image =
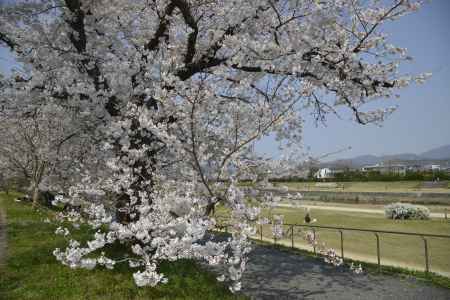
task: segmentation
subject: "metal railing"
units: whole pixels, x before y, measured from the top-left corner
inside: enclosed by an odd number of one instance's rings
[[[378,271],[381,272],[382,268],[380,246],[380,234],[389,234],[407,236],[412,236],[421,237],[423,241],[423,249],[425,272],[430,272],[430,262],[428,242],[427,238],[439,238],[450,239],[450,235],[446,235],[422,233],[417,233],[396,231],[378,230],[343,227],[327,226],[303,224],[282,224],[289,228],[290,236],[291,248],[296,248],[294,244],[294,228],[297,227],[308,228],[312,231],[314,240],[316,237],[316,229],[326,229],[338,231],[340,235],[340,252],[342,260],[345,261],[344,250],[344,232],[347,231],[373,233],[376,240],[376,246]],[[216,225],[220,229],[224,229],[227,234],[230,231],[227,229],[233,225],[227,224]],[[259,227],[257,234],[259,233],[259,240],[263,242],[263,225],[258,225]],[[277,245],[277,238],[273,235],[273,243]],[[316,255],[316,247],[313,242],[313,251]],[[450,257],[450,247],[449,249],[449,259]]]

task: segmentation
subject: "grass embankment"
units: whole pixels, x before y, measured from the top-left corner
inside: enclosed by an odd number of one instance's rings
[[[414,232],[431,234],[450,235],[450,222],[446,220],[388,220],[383,215],[348,212],[320,210],[311,209],[311,216],[318,220],[314,225],[355,228],[389,231]],[[425,266],[424,247],[423,239],[419,236],[408,236],[388,234],[380,234],[380,242],[381,264],[390,265],[419,270],[424,270]],[[366,232],[344,231],[344,256],[367,262],[377,262],[376,239],[374,233]],[[450,277],[450,239],[438,238],[427,238],[429,255],[430,270]],[[340,255],[340,233],[336,230],[316,229],[318,240],[328,248],[334,248]],[[284,215],[284,224],[303,224],[305,210],[300,208],[277,208],[273,210],[273,214]],[[294,241],[295,247],[309,250],[313,250],[302,238],[301,228],[294,230]],[[291,246],[290,230],[286,225],[285,230],[285,237],[276,242]],[[274,241],[270,226],[266,224],[263,228],[263,238]],[[226,211],[218,210],[219,214],[226,215]],[[268,217],[268,211],[263,212]],[[308,228],[303,228],[304,232]]]
[[[127,265],[117,265],[114,270],[99,268],[93,270],[71,269],[58,263],[51,253],[56,247],[64,248],[66,243],[63,238],[54,234],[56,225],[43,222],[49,212],[36,213],[28,204],[14,202],[13,197],[0,193],[0,206],[7,212],[7,229],[8,249],[5,267],[0,270],[0,299],[109,299],[243,299],[243,297],[232,295],[228,290],[226,286],[217,282],[214,275],[203,270],[195,262],[188,260],[163,263],[160,270],[170,279],[167,284],[158,286],[154,288],[138,288],[135,284],[132,277],[133,270],[129,269]],[[88,228],[84,228],[75,236],[80,239],[86,239],[88,232]],[[112,256],[116,250],[110,249],[107,254]]]
[[[418,192],[441,193],[450,193],[450,185],[446,188],[423,188],[423,182],[419,181],[395,181],[391,182],[387,181],[386,182],[370,181],[368,182],[343,182],[331,183],[301,182],[278,182],[273,184],[276,186],[286,186],[290,189],[304,191],[319,191],[342,192],[382,192],[397,193]]]

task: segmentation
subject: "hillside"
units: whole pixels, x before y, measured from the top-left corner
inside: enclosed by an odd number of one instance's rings
[[[446,145],[432,149],[423,153],[420,155],[422,158],[429,159],[436,159],[440,160],[445,159],[449,159],[450,157],[450,144],[448,145]]]
[[[341,159],[322,163],[321,166],[334,167],[340,167],[345,166],[358,168],[367,165],[371,165],[378,164],[389,161],[390,162],[405,162],[414,163],[419,165],[434,164],[434,163],[447,165],[450,160],[450,144],[435,148],[434,148],[420,154],[409,153],[405,153],[386,155],[378,156],[370,154],[358,156],[354,157],[355,158]]]

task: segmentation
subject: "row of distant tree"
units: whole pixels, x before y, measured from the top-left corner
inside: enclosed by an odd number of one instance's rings
[[[355,171],[349,170],[335,175],[335,181],[395,181],[410,180],[431,181],[446,180],[450,180],[450,174],[446,172],[442,171],[408,171],[403,174],[395,173],[366,172],[364,172],[357,170]]]
[[[303,182],[321,182],[325,181],[336,182],[349,182],[353,181],[357,182],[374,181],[433,181],[450,180],[450,173],[442,171],[408,171],[404,174],[392,173],[383,173],[375,171],[369,172],[364,172],[357,170],[346,170],[340,173],[335,174],[333,178],[325,179],[319,179],[314,176],[316,170],[311,169],[307,178],[297,177],[291,177],[275,179],[271,179],[272,182],[294,182],[298,181]]]
[[[6,176],[2,173],[0,173],[0,191],[3,191],[8,194],[8,193],[13,191],[16,192],[27,192],[30,185],[30,180],[29,180],[23,176]]]

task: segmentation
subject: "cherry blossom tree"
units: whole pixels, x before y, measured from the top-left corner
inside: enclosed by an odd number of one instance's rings
[[[56,259],[72,267],[92,268],[99,264],[112,269],[116,263],[125,261],[139,269],[134,275],[137,286],[154,285],[168,280],[158,270],[158,261],[185,258],[204,258],[211,264],[226,263],[228,271],[218,279],[231,281],[231,291],[240,290],[239,280],[247,262],[246,254],[251,250],[248,238],[255,232],[251,221],[258,219],[259,208],[247,205],[244,192],[235,184],[241,178],[252,178],[262,162],[252,151],[256,141],[272,133],[287,151],[301,142],[303,120],[300,113],[309,109],[318,121],[324,121],[327,114],[349,110],[356,122],[363,124],[381,121],[395,109],[381,102],[376,110],[365,110],[365,104],[394,97],[397,90],[407,86],[413,79],[421,83],[428,74],[414,76],[398,74],[399,63],[410,59],[404,49],[390,44],[382,29],[383,25],[419,8],[421,2],[409,0],[257,0],[253,1],[195,0],[34,0],[2,5],[0,17],[0,41],[14,53],[25,69],[2,81],[1,105],[6,112],[34,109],[52,103],[63,109],[76,112],[74,128],[86,128],[94,155],[77,167],[79,171],[65,197],[58,197],[59,201],[82,201],[86,207],[82,215],[71,214],[66,217],[75,222],[86,221],[98,230],[93,239],[85,245],[71,239],[68,248],[55,250]],[[214,207],[219,203],[229,208],[233,227],[232,237],[224,241],[212,240],[207,233],[215,224]],[[128,245],[132,255],[122,259],[106,257],[100,250],[113,242]],[[88,191],[105,197],[110,201],[87,201],[83,195]],[[57,232],[69,236],[69,230],[60,228]]]
[[[31,111],[22,111],[18,113],[3,114],[0,120],[2,125],[0,129],[0,138],[2,142],[0,146],[0,157],[2,161],[2,168],[7,176],[21,178],[30,183],[31,198],[35,208],[38,204],[39,192],[43,190],[53,190],[61,193],[72,185],[73,180],[76,176],[74,169],[76,162],[82,162],[87,148],[84,144],[82,129],[71,123],[71,114],[54,105],[48,104],[37,107]]]

